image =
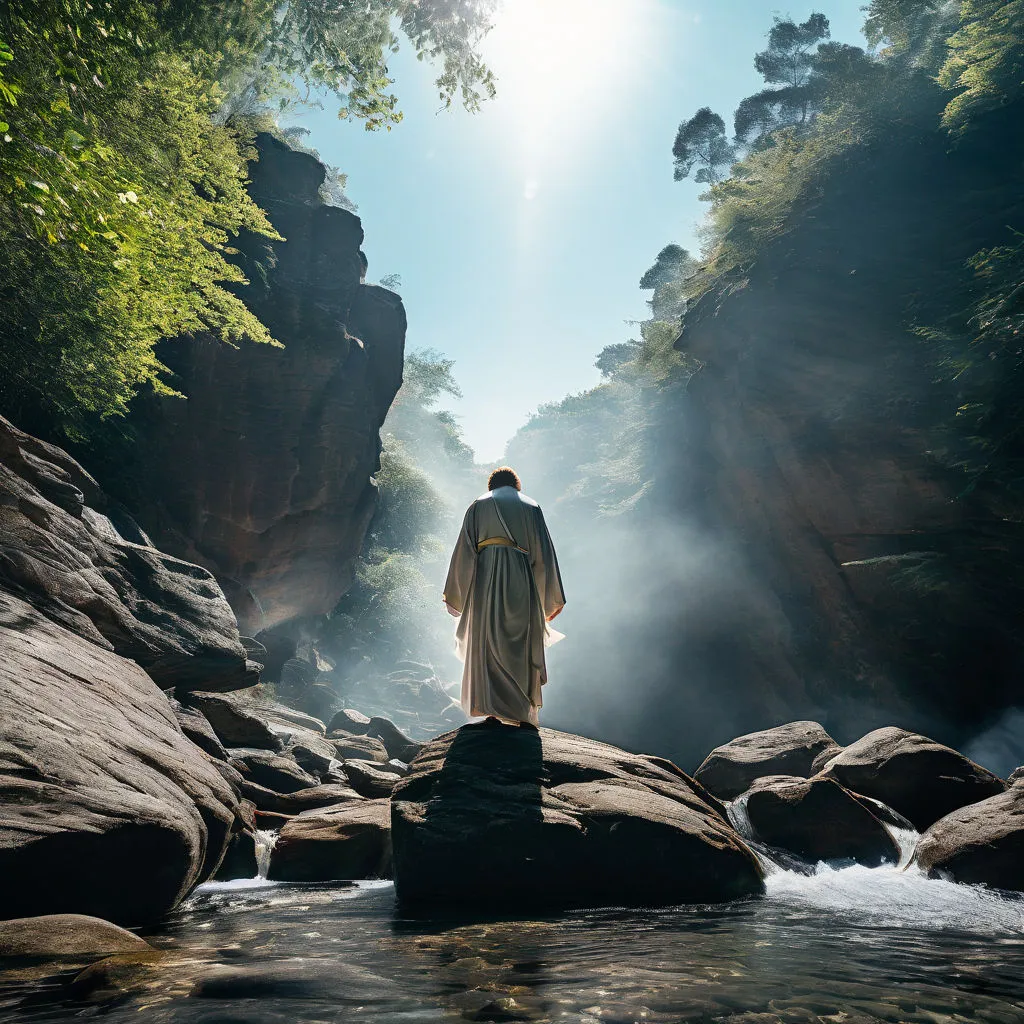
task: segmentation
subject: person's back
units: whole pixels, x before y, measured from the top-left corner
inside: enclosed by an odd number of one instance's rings
[[[539,504],[521,493],[519,477],[506,466],[491,473],[487,492],[469,506],[451,560],[443,598],[450,612],[461,617],[456,632],[458,654],[464,663],[462,706],[469,715],[537,725],[542,687],[546,681],[545,642],[550,634],[546,624],[560,612],[565,601],[554,548]]]

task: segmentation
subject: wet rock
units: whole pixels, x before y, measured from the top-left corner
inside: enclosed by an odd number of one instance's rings
[[[694,777],[716,796],[727,800],[740,796],[757,778],[775,775],[788,775],[806,778],[814,773],[813,763],[825,752],[839,753],[840,747],[817,722],[798,721],[738,737],[714,749],[705,759],[697,770]]]
[[[368,798],[386,798],[390,796],[395,785],[402,776],[398,773],[387,770],[388,766],[376,762],[361,760],[348,760],[343,763],[343,767],[353,789],[361,795]]]
[[[218,737],[225,747],[245,747],[279,751],[284,749],[284,742],[262,718],[257,716],[256,707],[236,695],[193,692],[186,697],[188,706],[197,710],[207,719]]]
[[[339,711],[332,717],[328,726],[328,733],[340,732],[349,735],[365,735],[370,725],[371,719],[357,711],[350,709],[344,709]]]
[[[232,764],[242,775],[258,785],[282,794],[292,793],[304,789],[315,787],[319,781],[313,776],[305,771],[291,758],[264,752],[242,752],[231,750]]]
[[[244,780],[240,786],[242,794],[254,803],[259,811],[273,812],[277,814],[294,815],[304,811],[362,799],[358,793],[347,783],[324,784],[287,794],[278,793]]]
[[[337,758],[342,761],[353,759],[372,760],[383,764],[388,762],[390,756],[385,746],[381,740],[375,737],[346,734],[334,730],[329,737],[334,743]]]
[[[306,882],[391,877],[390,805],[387,799],[361,801],[300,814],[282,827],[270,864],[269,877],[276,880]]]
[[[68,995],[78,1002],[101,1006],[120,1003],[132,996],[138,996],[155,989],[160,989],[165,998],[167,980],[172,971],[177,976],[195,967],[194,961],[186,954],[153,949],[111,955],[87,967],[74,977],[68,987]]]
[[[935,822],[920,838],[914,854],[914,862],[931,877],[945,877],[964,884],[983,884],[1005,890],[1024,891],[1024,785],[1016,784],[1005,791],[973,804],[959,808]]]
[[[900,851],[882,822],[845,789],[832,779],[818,777],[809,780],[790,776],[770,776],[760,779],[740,798],[751,826],[757,838],[768,846],[785,850],[811,863],[819,861],[852,860],[870,867],[886,863],[899,863]]]
[[[0,583],[76,636],[138,663],[163,688],[226,690],[252,685],[256,678],[254,666],[248,665],[233,613],[209,571],[156,550],[143,532],[102,492],[94,480],[62,450],[31,437],[0,417]]]
[[[207,970],[192,984],[191,997],[198,999],[235,1001],[245,999],[288,1000],[315,1000],[334,1005],[367,1007],[386,1002],[390,995],[391,987],[386,979],[354,966],[328,959],[318,962],[313,959],[303,959],[297,962],[276,962],[247,966],[217,966]],[[231,1021],[238,1019],[235,1014],[230,1014]]]
[[[123,924],[147,923],[171,910],[194,886],[211,875],[221,860],[235,817],[238,795],[216,769],[218,764],[184,736],[165,695],[138,666],[50,622],[28,604],[0,593],[0,803],[0,906],[7,917],[64,912],[87,914]]]
[[[756,858],[732,827],[695,793],[686,775],[669,762],[629,753],[595,741],[554,731],[479,724],[467,726],[429,742],[393,791],[392,814],[396,888],[400,904],[412,908],[447,906],[556,908],[611,905],[668,905],[687,902],[718,902],[762,891],[762,873]]]
[[[415,742],[388,719],[381,717],[375,717],[370,720],[367,735],[380,739],[384,745],[389,758],[396,758],[407,763],[412,761],[422,748],[424,744]]]
[[[1002,792],[1007,786],[1001,779],[954,750],[924,736],[893,727],[873,731],[849,746],[825,765],[820,774],[834,779],[852,791],[880,800],[911,821],[916,829],[922,832],[940,818],[954,810]]]
[[[257,860],[254,835],[249,831],[244,830],[233,833],[227,851],[214,877],[219,881],[228,881],[238,879],[251,879],[257,876]]]
[[[207,719],[197,710],[184,707],[177,702],[172,700],[171,704],[179,725],[186,736],[209,755],[223,761],[227,761],[228,757],[227,751],[217,736]]]
[[[91,916],[76,914],[53,914],[0,921],[0,957],[72,957],[82,955],[92,956],[152,949],[150,945],[137,935],[106,920]]]

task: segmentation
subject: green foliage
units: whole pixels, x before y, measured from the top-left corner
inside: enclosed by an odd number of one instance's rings
[[[684,180],[696,169],[694,177],[697,182],[710,184],[720,180],[724,171],[734,159],[735,149],[726,139],[724,120],[707,106],[699,110],[688,120],[681,123],[677,132],[672,151],[675,162],[674,180]]]
[[[161,339],[204,331],[234,345],[244,338],[272,344],[269,333],[243,302],[245,278],[233,261],[233,239],[243,230],[273,238],[280,237],[245,191],[253,128],[265,125],[267,104],[287,105],[298,83],[338,93],[346,116],[361,118],[371,129],[400,119],[385,63],[398,44],[393,21],[422,57],[443,64],[438,86],[446,105],[457,95],[472,109],[494,88],[474,49],[488,26],[492,0],[376,0],[363,4],[262,0],[42,0],[0,6],[0,354],[0,411],[28,425],[76,436],[98,417],[123,414],[139,387],[171,395],[153,347]],[[330,196],[344,205],[343,182],[335,173]]]
[[[986,112],[1001,108],[1021,99],[1024,94],[1024,0],[962,0],[960,28],[948,39],[948,55],[939,75],[939,82],[948,89],[962,91],[948,103],[942,123],[954,133],[962,134],[973,120]]]
[[[654,293],[649,302],[655,318],[669,320],[681,316],[685,310],[689,295],[689,283],[700,266],[686,250],[672,243],[659,253],[654,264],[645,272],[640,281],[640,289],[653,289]]]
[[[0,334],[5,340],[4,406],[10,411],[17,400],[49,408],[72,426],[82,413],[123,413],[132,394],[144,383],[166,392],[152,347],[162,337],[207,330],[228,341],[271,341],[264,327],[224,285],[243,283],[242,273],[229,262],[231,237],[243,228],[276,238],[273,229],[245,191],[248,140],[236,130],[213,122],[222,94],[211,78],[211,60],[199,51],[168,52],[160,48],[160,31],[141,3],[92,7],[83,2],[52,0],[34,5],[32,19],[9,11],[0,27],[13,55],[5,70],[6,90],[17,98],[7,114],[0,173]]]

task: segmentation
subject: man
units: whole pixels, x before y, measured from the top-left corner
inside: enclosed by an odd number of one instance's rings
[[[542,686],[546,681],[545,646],[562,638],[546,625],[563,610],[565,599],[554,548],[539,504],[522,493],[519,476],[510,467],[501,467],[490,474],[487,493],[474,501],[468,509],[452,556],[443,598],[451,614],[461,617],[456,632],[457,654],[464,663],[461,706],[469,716],[487,716],[488,720],[537,726]]]

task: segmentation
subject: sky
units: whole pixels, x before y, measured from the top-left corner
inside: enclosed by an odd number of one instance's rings
[[[457,107],[442,112],[433,81],[438,72],[403,48],[388,67],[405,119],[391,131],[370,132],[336,117],[337,101],[304,111],[288,121],[311,130],[304,142],[348,176],[347,192],[363,222],[369,281],[398,273],[409,320],[407,350],[433,349],[452,360],[464,398],[449,402],[480,462],[498,462],[509,439],[539,405],[591,387],[600,379],[593,360],[603,347],[635,337],[648,309],[637,281],[669,241],[698,252],[697,228],[703,216],[700,185],[674,181],[671,148],[679,123],[707,104],[730,124],[739,100],[764,86],[752,63],[776,14],[802,21],[815,9],[829,16],[834,40],[861,44],[862,0],[834,0],[816,5],[782,7],[769,0],[505,0],[481,49],[497,80],[498,96],[473,115]]]

